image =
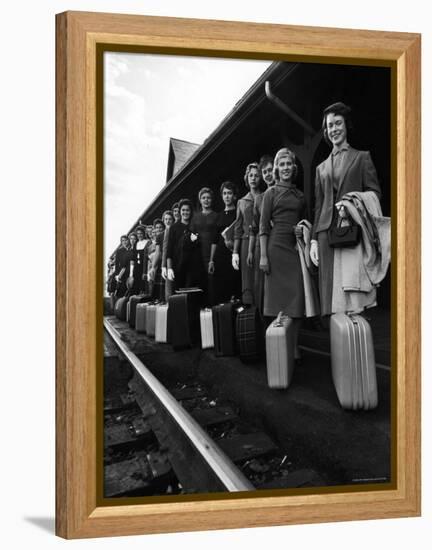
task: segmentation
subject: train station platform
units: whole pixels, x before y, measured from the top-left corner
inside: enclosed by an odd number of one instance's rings
[[[296,367],[290,387],[284,390],[276,390],[268,388],[265,363],[243,364],[238,357],[216,357],[212,350],[190,349],[174,352],[169,344],[161,344],[129,328],[127,324],[112,317],[107,318],[121,335],[123,340],[153,374],[168,388],[197,382],[204,385],[215,401],[231,402],[243,419],[269,434],[285,453],[290,464],[297,470],[303,470],[315,473],[324,485],[340,485],[390,482],[391,473],[391,396],[390,369],[382,365],[377,368],[379,403],[377,409],[370,411],[349,411],[341,409],[332,383],[330,357],[324,353],[304,349],[302,364]],[[118,375],[106,360],[105,365],[105,387],[107,388]]]

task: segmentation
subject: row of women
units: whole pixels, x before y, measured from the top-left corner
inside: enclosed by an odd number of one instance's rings
[[[376,305],[376,294],[372,292],[345,293],[338,287],[344,268],[339,257],[329,244],[328,233],[336,215],[342,220],[348,216],[345,199],[353,193],[371,192],[379,208],[380,189],[375,168],[369,152],[356,150],[347,143],[348,131],[352,126],[350,108],[341,102],[326,107],[323,113],[322,126],[325,140],[332,148],[329,157],[317,167],[315,186],[315,212],[310,224],[306,219],[306,205],[303,192],[296,186],[297,166],[294,153],[286,148],[279,149],[274,158],[266,156],[246,167],[244,179],[248,192],[239,199],[236,186],[230,182],[221,183],[220,192],[225,209],[216,213],[212,207],[214,200],[213,192],[205,186],[199,193],[200,211],[194,213],[190,200],[183,199],[154,222],[153,240],[145,239],[144,228],[138,227],[135,233],[122,237],[121,247],[117,251],[114,269],[118,283],[126,290],[125,283],[128,277],[133,280],[132,291],[139,292],[152,286],[153,296],[167,298],[174,290],[184,287],[199,286],[204,290],[206,305],[225,302],[233,296],[241,299],[244,304],[255,304],[266,318],[273,318],[282,312],[297,321],[297,327],[305,314],[305,281],[297,244],[298,238],[304,234],[304,222],[309,223],[311,239],[307,243],[307,263],[318,267],[318,283],[321,314],[328,315],[337,311],[361,310]],[[357,275],[358,267],[351,264],[344,270],[354,269]]]

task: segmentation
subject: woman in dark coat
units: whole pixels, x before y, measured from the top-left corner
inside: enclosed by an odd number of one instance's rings
[[[232,225],[236,218],[236,204],[237,190],[235,185],[228,181],[223,183],[220,188],[221,197],[224,204],[224,210],[218,213],[216,221],[216,228],[213,241],[214,246],[214,254],[212,258],[214,267],[215,299],[216,304],[227,302],[233,297],[240,298],[241,294],[241,279],[240,272],[232,267],[232,251],[234,242],[228,238],[225,238],[221,235],[224,230]]]
[[[192,203],[187,199],[183,199],[179,202],[180,216],[180,220],[171,226],[168,234],[167,251],[167,276],[168,280],[173,282],[175,289],[196,286],[199,281],[195,267],[195,263],[197,256],[196,236],[191,233],[190,226],[192,214]]]
[[[303,279],[300,261],[296,245],[296,233],[301,234],[301,229],[296,228],[297,223],[304,217],[306,204],[303,193],[296,186],[294,182],[297,172],[297,166],[295,162],[295,155],[288,148],[282,148],[276,154],[274,164],[274,171],[276,184],[264,193],[261,211],[260,228],[260,243],[261,251],[260,268],[265,272],[264,293],[264,315],[270,317],[276,317],[280,311],[296,321],[296,332],[295,341],[296,351],[295,355],[299,357],[297,349],[297,336],[301,320],[304,316],[305,309]]]
[[[381,193],[376,171],[369,152],[356,150],[349,145],[347,141],[348,130],[352,128],[351,117],[351,109],[343,103],[337,102],[324,109],[322,125],[326,142],[332,146],[332,151],[328,158],[317,167],[315,183],[315,210],[310,253],[312,262],[319,268],[319,284],[321,307],[321,315],[328,315],[332,313],[334,249],[329,246],[328,237],[328,231],[339,208],[339,202],[346,193],[353,192],[373,191],[380,199]],[[342,210],[338,213],[344,218],[345,214]]]
[[[238,201],[234,231],[234,248],[232,258],[232,264],[235,270],[241,270],[242,284],[242,300],[244,304],[256,304],[255,291],[255,283],[256,275],[255,271],[259,269],[258,265],[253,266],[251,261],[248,262],[249,244],[253,214],[254,199],[261,193],[261,179],[258,162],[247,165],[244,180],[249,192]]]
[[[197,247],[200,253],[197,258],[197,262],[195,268],[200,280],[199,285],[204,292],[204,304],[208,306],[214,305],[214,283],[213,279],[214,269],[214,263],[213,258],[215,245],[213,244],[216,225],[217,213],[212,209],[213,201],[213,191],[209,188],[205,187],[200,190],[198,195],[201,211],[194,213],[192,219],[190,228],[192,233],[197,236]]]

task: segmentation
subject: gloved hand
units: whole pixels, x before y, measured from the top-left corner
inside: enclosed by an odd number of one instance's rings
[[[345,206],[340,202],[339,202],[335,204],[335,205],[338,211],[339,217],[343,219],[344,218],[348,217],[346,211]]]
[[[240,268],[240,261],[239,254],[237,253],[233,253],[232,256],[232,266],[235,270],[239,270]]]
[[[311,240],[310,251],[310,257],[314,265],[317,266],[319,265],[319,259],[318,242],[315,240]]]
[[[261,255],[259,267],[265,274],[269,274],[270,272],[270,267],[269,262],[267,257],[262,257]]]
[[[173,281],[174,281],[175,277],[174,270],[170,268],[168,268],[167,271],[167,276],[168,280]]]
[[[162,267],[161,270],[161,274],[163,279],[166,280],[167,278],[167,269],[166,267]]]

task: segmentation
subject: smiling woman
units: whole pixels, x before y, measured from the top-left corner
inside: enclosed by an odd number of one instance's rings
[[[329,244],[328,232],[333,220],[338,216],[339,202],[346,193],[371,191],[380,199],[381,191],[376,171],[369,152],[355,150],[347,142],[348,132],[352,127],[350,107],[341,102],[326,107],[323,112],[323,123],[324,137],[327,143],[333,147],[332,151],[329,157],[317,167],[315,189],[315,212],[310,253],[313,263],[319,267],[319,280],[322,316],[341,311],[348,311],[349,307],[346,302],[348,294],[335,287],[334,280],[340,278],[334,271],[334,250]],[[360,301],[356,305],[355,310],[376,305],[376,290],[371,294],[359,293],[357,297]],[[345,216],[342,209],[341,215]]]

